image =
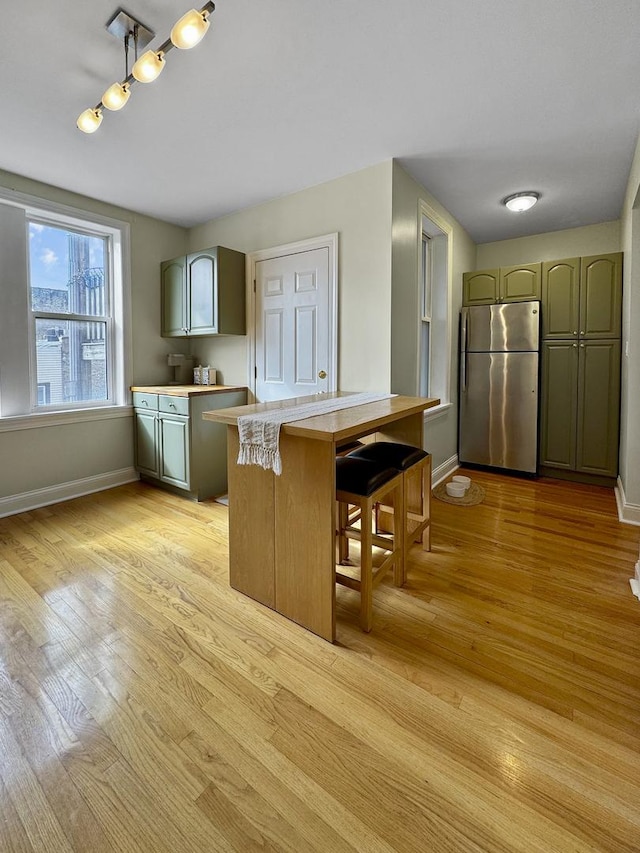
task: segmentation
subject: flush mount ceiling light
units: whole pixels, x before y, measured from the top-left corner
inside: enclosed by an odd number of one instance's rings
[[[526,211],[533,207],[540,198],[540,193],[533,191],[526,191],[513,194],[508,196],[503,199],[502,203],[512,212],[518,213]]]
[[[165,67],[165,54],[173,48],[188,49],[198,44],[202,39],[210,26],[209,15],[215,8],[214,2],[207,2],[201,10],[191,9],[178,20],[171,30],[170,37],[157,49],[149,49],[138,58],[138,49],[145,47],[151,42],[155,34],[122,9],[118,9],[106,25],[108,31],[123,42],[125,57],[125,79],[108,87],[97,105],[82,112],[77,121],[77,127],[85,133],[92,133],[98,129],[103,119],[103,107],[112,111],[120,110],[129,100],[132,85],[137,82],[148,83],[156,79]],[[130,73],[128,59],[129,49],[131,42],[134,47],[134,63]]]

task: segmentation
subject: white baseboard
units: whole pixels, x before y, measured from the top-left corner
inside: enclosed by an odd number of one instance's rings
[[[36,509],[41,507],[122,485],[140,479],[134,467],[130,467],[77,480],[2,498],[0,498],[0,517],[7,516]]]
[[[615,494],[619,518],[621,522],[633,525],[640,526],[640,505],[627,503],[623,485],[620,477],[618,477],[616,486],[614,490]]]
[[[432,471],[432,489],[452,474],[460,467],[457,454],[456,454],[434,469]]]

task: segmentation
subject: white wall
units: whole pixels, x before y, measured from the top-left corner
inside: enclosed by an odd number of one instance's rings
[[[627,506],[623,510],[623,515],[640,523],[640,143],[639,139],[631,169],[622,214],[622,231],[621,242],[624,253],[623,282],[623,342],[620,477]]]
[[[0,432],[0,499],[83,480],[89,491],[91,479],[130,469],[133,464],[133,428],[131,416],[121,414],[118,418]],[[165,354],[178,348],[174,341],[160,337],[160,302],[159,265],[162,259],[186,252],[186,233],[184,229],[0,170],[0,186],[43,199],[127,222],[130,226],[131,249],[132,355],[132,377],[134,384],[165,382],[171,377]],[[0,303],[11,284],[0,272]]]
[[[477,252],[476,269],[487,269],[524,263],[533,263],[539,261],[586,256],[596,254],[616,252],[621,250],[621,222],[617,220],[599,224],[478,245]]]
[[[392,391],[415,396],[418,390],[418,366],[419,254],[417,241],[421,228],[419,205],[424,200],[452,228],[453,256],[450,302],[451,335],[450,350],[451,376],[450,399],[453,406],[445,413],[432,420],[427,416],[425,431],[425,446],[432,454],[434,467],[438,467],[457,454],[457,430],[458,320],[462,295],[462,273],[474,268],[476,260],[476,246],[463,228],[439,203],[398,164],[394,163],[393,173],[392,258],[392,351],[391,355]]]
[[[338,298],[339,302],[339,368],[338,387],[342,390],[384,391],[390,389],[391,239],[391,160],[356,173],[250,208],[191,229],[189,236],[189,252],[220,244],[246,253],[335,232],[339,234]],[[192,345],[196,358],[220,371],[221,381],[228,384],[247,384],[247,338],[221,338],[196,341]]]

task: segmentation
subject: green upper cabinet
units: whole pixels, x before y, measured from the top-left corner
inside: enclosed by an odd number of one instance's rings
[[[621,333],[622,269],[622,252],[579,258],[574,258],[542,263],[542,326],[544,339],[558,339],[595,338],[608,339],[619,338]]]
[[[494,269],[471,272],[463,274],[463,304],[467,306],[508,302],[524,301],[540,299],[541,264],[537,263]]]
[[[181,257],[161,263],[162,313],[162,336],[185,336],[187,325],[186,272],[186,258]]]
[[[541,295],[541,263],[534,263],[500,268],[499,302],[511,302],[535,300],[539,300]]]
[[[463,305],[476,305],[497,303],[499,296],[499,279],[500,273],[499,269],[481,271],[464,273],[463,278]]]
[[[162,335],[170,337],[225,335],[242,335],[246,333],[245,312],[245,254],[221,246],[163,262],[161,266],[162,300]]]
[[[577,336],[579,329],[579,298],[580,276],[580,257],[554,261],[545,261],[542,265],[542,336],[546,339],[569,339]]]
[[[580,314],[579,333],[581,337],[596,338],[617,338],[621,336],[622,272],[622,252],[612,254],[584,257],[581,261],[580,290]]]

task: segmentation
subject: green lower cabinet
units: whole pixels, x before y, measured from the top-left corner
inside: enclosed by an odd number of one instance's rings
[[[576,453],[576,470],[591,474],[616,476],[618,471],[619,418],[620,406],[620,372],[621,346],[619,340],[590,340],[579,343],[578,422]]]
[[[179,490],[194,499],[201,500],[227,492],[227,428],[225,424],[204,420],[202,416],[205,411],[242,405],[246,403],[246,390],[239,388],[234,390],[203,392],[186,396],[152,393],[146,393],[141,389],[134,392],[135,451],[136,467],[142,477],[156,485]]]
[[[620,340],[584,340],[579,342],[571,341],[545,341],[542,350],[542,383],[540,467],[598,477],[616,477],[618,472],[619,415],[620,403]]]
[[[542,350],[542,382],[540,465],[569,470],[575,469],[576,457],[577,401],[578,366],[578,347],[576,342],[544,342]]]
[[[158,422],[156,412],[136,409],[134,413],[136,466],[138,471],[152,477],[158,477]]]
[[[160,465],[159,476],[162,481],[181,488],[190,489],[190,468],[189,464],[190,448],[190,438],[189,433],[190,421],[188,417],[160,414],[158,418],[159,432]]]

